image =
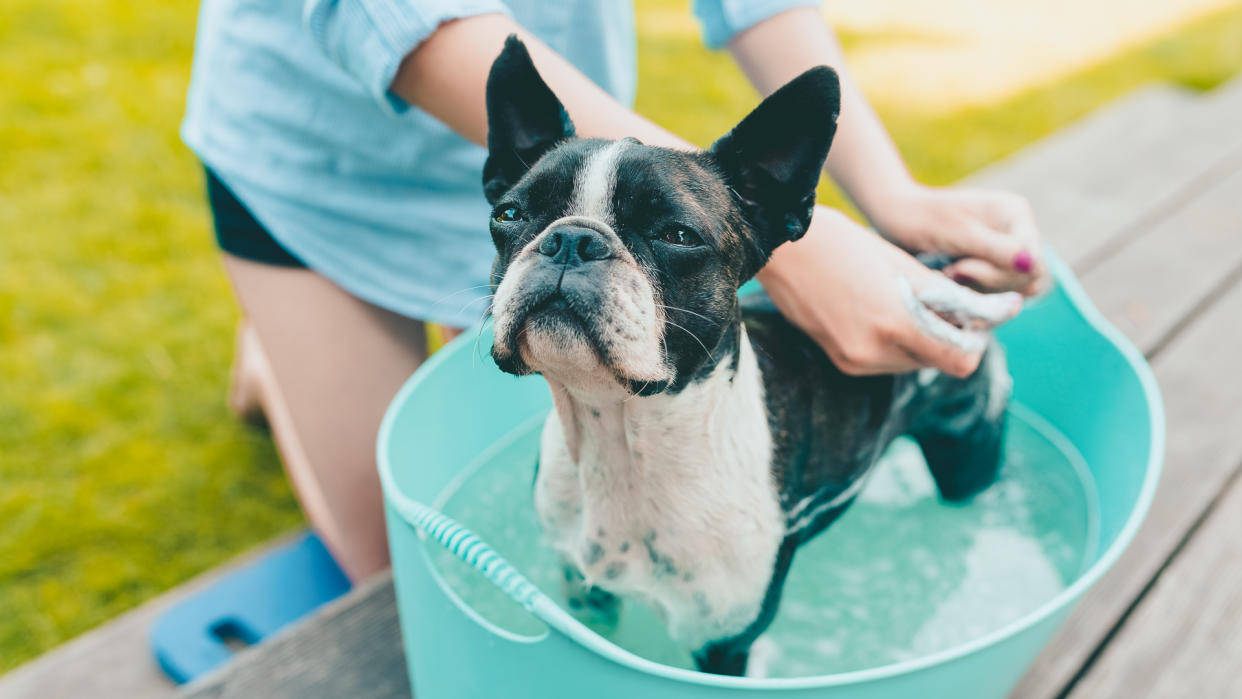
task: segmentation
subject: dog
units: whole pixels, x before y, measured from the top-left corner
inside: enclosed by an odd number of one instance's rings
[[[637,140],[576,139],[570,116],[539,75],[521,41],[511,36],[491,68],[486,90],[489,129],[483,178],[485,195],[494,208],[489,228],[498,254],[492,272],[494,337],[491,355],[500,369],[515,375],[542,374],[555,403],[542,433],[534,487],[534,502],[545,538],[564,558],[572,608],[605,621],[615,618],[620,595],[650,603],[703,672],[744,675],[750,647],[776,615],[785,578],[798,547],[821,532],[849,507],[881,453],[898,435],[909,434],[921,445],[942,499],[964,501],[990,485],[997,475],[1010,382],[1002,351],[990,341],[977,372],[962,380],[931,370],[896,376],[848,376],[814,342],[765,303],[739,302],[738,288],[760,270],[776,247],[804,235],[811,219],[818,179],[835,131],[841,89],[831,68],[813,67],[775,92],[707,151],[689,152],[645,145]]]

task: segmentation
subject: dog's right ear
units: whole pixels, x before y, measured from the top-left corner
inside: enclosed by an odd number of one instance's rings
[[[817,66],[806,71],[771,94],[732,130],[709,148],[754,230],[759,260],[765,261],[774,249],[785,242],[796,240],[806,233],[813,213],[817,184],[835,133],[840,104],[840,86],[837,74],[828,66]]]
[[[493,204],[544,154],[558,142],[574,135],[574,127],[561,103],[539,75],[524,44],[513,34],[505,42],[504,48],[491,67],[486,88],[486,102],[488,121],[488,156],[483,169],[484,191],[488,201]]]

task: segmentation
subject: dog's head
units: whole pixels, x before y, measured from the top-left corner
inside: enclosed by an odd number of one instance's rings
[[[706,366],[714,366],[722,345],[738,322],[737,288],[760,269],[777,246],[803,236],[811,218],[817,182],[833,136],[840,98],[836,74],[826,66],[810,69],[774,93],[706,152],[687,152],[645,145],[635,140],[576,139],[568,114],[537,72],[524,45],[512,36],[492,67],[487,86],[488,155],[483,174],[485,194],[493,207],[490,229],[498,254],[493,270],[495,337],[492,354],[501,369],[518,375],[533,372],[583,390],[654,394],[685,383]]]

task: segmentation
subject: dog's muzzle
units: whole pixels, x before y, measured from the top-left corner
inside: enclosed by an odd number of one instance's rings
[[[579,370],[589,365],[599,367],[622,382],[665,380],[671,370],[666,367],[660,340],[662,323],[651,284],[627,248],[605,223],[573,216],[554,223],[512,260],[497,290],[495,307],[496,331],[493,356],[502,369],[519,374],[537,371],[547,374],[572,366]]]
[[[549,229],[538,241],[528,267],[523,270],[522,282],[524,302],[519,306],[524,310],[515,316],[511,332],[518,333],[531,322],[540,322],[539,331],[574,334],[580,332],[598,349],[602,338],[594,336],[592,320],[596,314],[605,310],[599,306],[606,301],[600,288],[607,284],[609,275],[600,265],[613,258],[613,247],[604,233],[593,228],[568,225]]]

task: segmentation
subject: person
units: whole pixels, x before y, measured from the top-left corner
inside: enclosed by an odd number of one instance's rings
[[[225,266],[244,315],[235,367],[233,404],[240,411],[263,410],[306,516],[350,578],[357,580],[387,566],[388,559],[373,443],[384,409],[401,384],[426,357],[427,322],[461,329],[484,313],[492,251],[480,179],[487,128],[483,91],[490,65],[511,33],[525,41],[542,76],[567,107],[581,137],[632,137],[649,144],[690,149],[690,144],[634,112],[636,49],[634,9],[623,0],[203,0],[182,137],[206,167],[208,195]],[[693,8],[709,47],[727,47],[753,85],[764,95],[813,65],[833,65],[842,79],[843,106],[826,169],[881,236],[835,210],[818,206],[808,235],[777,250],[759,278],[778,307],[849,373],[897,373],[932,367],[960,376],[974,371],[980,355],[923,332],[901,297],[899,278],[917,288],[945,280],[913,259],[911,252],[941,253],[955,260],[942,273],[982,290],[1037,293],[1047,281],[1036,225],[1026,201],[1013,193],[956,187],[934,188],[914,182],[887,133],[845,68],[841,47],[813,2],[802,0],[695,0]]]

